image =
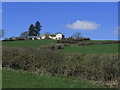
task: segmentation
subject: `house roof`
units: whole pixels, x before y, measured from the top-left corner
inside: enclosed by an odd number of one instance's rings
[[[59,33],[49,35],[49,36],[54,37],[56,37],[57,34],[62,34],[63,37],[64,35],[62,33],[58,32]],[[44,33],[43,35],[39,35],[41,36],[45,36]]]
[[[56,35],[54,34],[52,34],[49,36],[56,37]]]

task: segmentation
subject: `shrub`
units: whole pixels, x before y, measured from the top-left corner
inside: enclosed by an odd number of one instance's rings
[[[69,46],[71,45],[67,43],[63,43],[63,46]]]
[[[81,40],[90,40],[90,38],[81,38]]]
[[[60,43],[64,43],[75,44],[80,42],[84,40],[91,40],[88,38],[78,38],[76,39],[72,38],[68,38],[64,40],[59,40],[56,42]]]
[[[21,37],[16,37],[16,40],[25,40],[27,38]]]
[[[56,68],[58,64],[58,67],[60,63],[63,59],[63,56],[61,54],[48,50],[41,49],[35,50],[31,48],[32,49],[27,49],[23,48],[25,49],[15,48],[10,48],[6,47],[4,48],[3,49],[3,58],[2,56],[3,60],[3,67],[9,67],[15,69],[19,69],[26,70],[28,71],[41,73],[42,72],[50,73],[56,65]]]
[[[80,42],[75,45],[84,45],[82,46],[87,45],[95,45],[99,43],[96,42]]]
[[[62,44],[50,44],[48,45],[40,48],[43,49],[54,50],[63,49],[64,47],[64,45]]]
[[[15,39],[9,38],[5,38],[5,39],[1,41],[15,41]]]
[[[73,39],[69,40],[59,40],[56,42],[61,43],[65,43],[74,44],[78,42],[79,41],[71,40]]]

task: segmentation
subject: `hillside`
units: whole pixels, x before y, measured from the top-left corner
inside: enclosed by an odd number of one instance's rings
[[[95,81],[105,83],[102,85],[109,87],[113,87],[117,88],[118,86],[118,80],[119,76],[118,74],[120,73],[119,68],[118,51],[118,44],[107,44],[87,45],[83,45],[83,46],[75,44],[71,44],[67,46],[66,47],[65,45],[63,49],[59,49],[53,50],[54,49],[49,50],[48,48],[44,48],[44,47],[37,49],[36,48],[47,45],[48,47],[52,46],[48,44],[54,43],[52,47],[57,44],[57,41],[53,40],[38,40],[32,41],[34,40],[30,40],[26,41],[11,41],[3,42],[2,53],[3,53],[2,58],[3,58],[2,65],[4,68],[10,68],[15,70],[9,70],[3,69],[3,87],[6,88],[30,88],[34,87],[38,88],[42,87],[43,88],[45,87],[48,88],[91,88],[98,87],[95,85],[91,84],[87,81],[81,80],[83,81],[79,81],[84,78],[86,80],[90,80],[90,82]],[[25,73],[17,71],[17,69],[20,70],[27,71],[30,73]],[[42,73],[42,76],[40,75],[31,74],[30,72],[39,74]],[[69,78],[74,78],[72,77],[76,78],[77,81],[72,80]],[[33,47],[31,48],[21,48],[23,47]],[[117,81],[117,83],[112,83],[110,82],[114,82]]]

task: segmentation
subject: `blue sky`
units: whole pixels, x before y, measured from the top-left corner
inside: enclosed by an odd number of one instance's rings
[[[85,37],[90,37],[91,39],[98,40],[117,40],[118,38],[117,30],[118,26],[118,3],[116,2],[74,2],[55,2],[34,2],[36,3],[30,2],[13,2],[7,3],[9,2],[3,2],[2,5],[2,11],[3,9],[2,16],[3,21],[2,24],[2,28],[4,29],[5,33],[5,37],[18,36],[19,36],[21,32],[28,31],[30,24],[35,24],[36,21],[40,21],[42,26],[41,34],[45,33],[46,32],[55,33],[60,32],[64,34],[67,37],[71,36],[73,33],[78,32],[83,33],[81,34]]]

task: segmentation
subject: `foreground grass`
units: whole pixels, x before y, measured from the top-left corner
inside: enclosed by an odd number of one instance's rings
[[[106,44],[102,45],[96,45],[82,46],[78,46],[72,45],[74,46],[65,47],[64,49],[58,50],[61,52],[74,52],[87,53],[106,53],[117,54],[118,52],[118,44]]]
[[[23,72],[12,70],[3,69],[3,82],[2,80],[3,84],[2,83],[4,89],[5,88],[101,88],[99,87],[98,86],[87,81],[81,80],[83,81],[75,81],[65,78],[52,76],[44,75],[32,74],[27,72]]]
[[[38,47],[47,45],[51,43],[55,43],[58,41],[54,40],[22,40],[20,41],[6,41],[2,42],[2,45],[8,47],[21,47],[19,48],[27,47],[38,48]]]

